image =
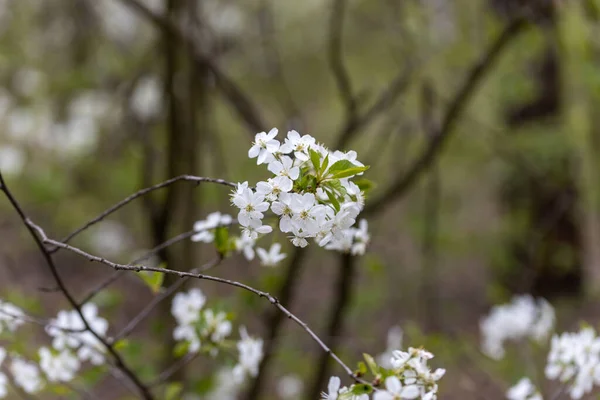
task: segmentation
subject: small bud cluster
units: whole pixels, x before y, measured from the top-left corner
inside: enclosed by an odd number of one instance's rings
[[[272,232],[272,226],[263,224],[265,214],[269,209],[279,218],[279,230],[288,235],[293,245],[299,247],[308,246],[308,239],[314,239],[319,246],[334,250],[363,254],[369,239],[366,223],[362,223],[359,229],[352,228],[360,212],[364,206],[364,193],[360,186],[351,180],[360,175],[368,168],[356,159],[356,152],[330,151],[309,135],[300,136],[297,131],[290,131],[282,145],[276,138],[278,129],[273,129],[268,133],[262,132],[257,134],[253,145],[248,154],[250,158],[257,158],[257,165],[265,164],[273,176],[265,181],[258,182],[255,189],[250,187],[247,182],[240,183],[231,196],[232,203],[239,209],[237,220],[243,227],[243,235],[252,240],[258,239],[259,235]]]
[[[545,340],[553,329],[555,321],[555,313],[553,307],[544,299],[535,299],[528,295],[514,296],[510,303],[494,307],[489,314],[481,320],[480,327],[483,338],[482,351],[491,358],[500,359],[505,356],[504,341],[517,341],[529,338],[539,342]]]

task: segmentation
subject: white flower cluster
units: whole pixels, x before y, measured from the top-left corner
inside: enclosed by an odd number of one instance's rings
[[[212,243],[215,239],[215,235],[214,231],[217,227],[222,226],[227,226],[231,224],[233,220],[231,216],[227,214],[223,214],[217,211],[209,214],[205,220],[197,221],[194,225],[194,231],[197,233],[191,237],[191,240],[197,242]]]
[[[188,353],[197,353],[201,348],[202,342],[208,342],[210,352],[214,355],[218,350],[216,346],[231,334],[232,326],[225,312],[216,312],[211,309],[202,310],[206,302],[206,298],[200,289],[194,288],[186,293],[182,292],[176,294],[173,299],[171,311],[178,324],[173,331],[173,338],[179,341],[186,341],[188,344]]]
[[[398,350],[393,350],[389,361],[390,369],[376,365],[372,358],[366,359],[372,371],[381,370],[376,375],[376,380],[383,380],[384,388],[376,388],[372,400],[420,399],[425,400],[437,400],[438,382],[445,374],[445,369],[439,368],[432,372],[428,365],[428,360],[434,358],[433,354],[423,349],[410,348],[406,352]],[[333,400],[368,400],[369,396],[365,393],[359,393],[363,390],[355,385],[348,387],[341,387],[339,378],[334,376],[330,379],[327,393],[322,393],[322,399]]]
[[[214,390],[209,394],[208,398],[212,400],[233,400],[237,399],[237,394],[248,376],[255,377],[258,373],[258,369],[263,357],[263,343],[262,339],[250,337],[245,327],[240,327],[240,338],[236,346],[238,350],[239,356],[237,364],[232,368],[223,368],[218,373]]]
[[[529,378],[522,378],[516,385],[512,387],[507,391],[506,396],[508,400],[543,400],[543,397]]]
[[[24,323],[22,318],[24,315],[23,311],[18,307],[10,303],[6,302],[0,301],[0,333],[1,335],[4,331],[13,332],[20,326]]]
[[[94,336],[90,331],[86,329],[84,322],[75,310],[68,311],[62,310],[58,314],[56,319],[52,319],[46,327],[46,332],[53,338],[52,345],[53,348],[58,354],[53,356],[57,359],[47,362],[47,365],[61,365],[66,369],[72,369],[76,364],[73,360],[73,356],[68,354],[72,351],[76,352],[77,359],[82,362],[88,361],[95,365],[100,365],[104,363],[106,349],[99,339]],[[92,303],[86,303],[81,309],[83,315],[92,330],[102,337],[106,336],[108,328],[108,322],[99,316],[97,306]],[[44,351],[47,359],[50,359],[51,355]],[[68,372],[62,376],[70,376]]]
[[[545,299],[536,299],[529,295],[514,296],[510,303],[494,307],[489,314],[480,321],[480,329],[483,337],[482,346],[482,351],[491,358],[498,359],[503,358],[505,353],[504,342],[510,340],[519,340],[530,338],[540,342],[546,339],[554,327],[555,319],[555,313],[553,308]]]
[[[368,394],[363,394],[355,395],[353,392],[355,385],[351,385],[350,387],[341,386],[341,382],[340,378],[336,376],[332,376],[329,381],[328,386],[328,391],[322,393],[321,398],[328,400],[368,400],[369,398]]]
[[[34,394],[46,387],[46,382],[68,382],[73,380],[80,369],[82,362],[89,361],[95,365],[103,364],[105,349],[101,342],[88,330],[76,310],[68,311],[63,310],[58,313],[57,318],[49,321],[45,328],[46,332],[53,338],[52,348],[42,347],[38,350],[39,363],[25,359],[22,355],[10,353],[10,363],[8,368],[15,384],[26,393]],[[26,321],[27,316],[22,310],[12,304],[0,301],[0,328],[13,332]],[[90,327],[100,336],[105,336],[109,325],[106,320],[98,316],[98,311],[95,304],[89,303],[83,306],[81,310]],[[4,398],[7,394],[8,378],[0,372],[0,398]],[[0,367],[7,355],[6,350],[0,346]]]
[[[551,380],[558,379],[562,382],[572,382],[569,391],[571,399],[579,399],[592,390],[594,385],[600,386],[600,339],[593,328],[584,328],[577,333],[564,333],[560,336],[556,335],[551,339],[551,347],[548,357],[545,372],[546,377]]]
[[[288,234],[294,246],[303,247],[308,246],[308,239],[313,238],[319,246],[342,251],[350,251],[354,254],[363,254],[369,238],[366,223],[362,224],[360,229],[350,230],[364,206],[364,195],[358,185],[349,179],[363,173],[367,168],[356,159],[356,152],[330,151],[309,135],[300,136],[297,131],[290,131],[282,145],[276,138],[278,129],[273,129],[268,133],[262,132],[257,134],[248,154],[250,158],[257,158],[257,164],[267,164],[267,169],[274,175],[265,181],[258,182],[255,189],[248,186],[248,182],[240,183],[231,196],[232,203],[239,208],[238,221],[243,227],[243,234],[251,239],[272,231],[272,226],[262,224],[265,214],[270,209],[279,219],[279,229],[284,233]]]

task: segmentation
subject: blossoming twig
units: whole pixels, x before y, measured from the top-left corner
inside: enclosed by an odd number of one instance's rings
[[[107,342],[105,338],[99,335],[93,330],[82,312],[81,308],[64,283],[58,272],[50,253],[44,245],[43,240],[35,232],[42,233],[44,231],[31,222],[7,186],[5,181],[0,171],[0,188],[4,193],[14,209],[17,213],[27,228],[44,258],[57,285],[67,300],[77,313],[81,319],[85,327],[111,354],[116,362],[116,366],[136,387],[144,399],[148,400],[152,400],[153,397],[146,386],[142,383],[138,377],[126,364],[114,347]]]
[[[136,272],[147,271],[175,275],[182,278],[188,277],[198,279],[212,281],[240,288],[266,299],[286,316],[305,330],[313,340],[343,368],[347,375],[357,382],[366,383],[353,372],[351,368],[340,359],[314,332],[307,324],[292,313],[275,298],[270,294],[240,282],[204,274],[173,270],[157,267],[152,267],[140,265],[126,265],[112,262],[104,258],[92,255],[76,247],[48,238],[42,228],[35,224],[30,220],[26,220],[27,225],[39,233],[41,242],[65,249],[86,258],[91,262],[95,262],[107,265],[116,270],[132,271]]]

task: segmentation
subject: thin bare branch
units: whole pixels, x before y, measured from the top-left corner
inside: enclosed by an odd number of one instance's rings
[[[136,199],[156,190],[164,188],[180,181],[185,181],[194,182],[198,184],[206,182],[218,184],[233,187],[237,184],[220,179],[193,176],[191,175],[181,175],[140,190],[136,192],[112,206],[91,220],[62,239],[62,242],[67,243],[79,234],[129,203]],[[52,254],[60,249],[59,248],[55,248],[48,251]]]
[[[0,174],[0,190],[2,190],[28,230],[34,240],[44,259],[57,285],[69,303],[77,313],[81,319],[86,329],[104,346],[114,359],[117,367],[136,387],[140,395],[147,400],[152,400],[153,398],[148,388],[142,383],[138,377],[125,363],[118,352],[114,348],[104,337],[100,335],[92,328],[83,314],[80,307],[66,286],[61,277],[49,251],[45,246],[42,239],[35,233],[43,233],[43,230],[31,222],[18,202],[9,189],[1,173]]]

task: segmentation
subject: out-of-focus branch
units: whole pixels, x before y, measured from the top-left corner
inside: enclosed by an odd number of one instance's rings
[[[194,182],[198,184],[205,182],[213,183],[233,187],[237,186],[234,183],[219,179],[200,177],[189,175],[181,175],[140,190],[127,197],[109,208],[82,226],[71,233],[61,240],[62,242],[67,243],[79,234],[129,203],[138,198],[144,196],[153,191],[167,187],[179,181],[185,181]],[[50,255],[60,249],[53,249],[49,250]]]
[[[12,194],[0,171],[0,190],[5,194],[12,206],[19,216],[34,240],[44,259],[57,285],[62,293],[81,319],[86,329],[104,346],[114,359],[117,367],[136,387],[140,395],[147,400],[152,400],[153,398],[148,388],[144,385],[136,374],[129,368],[116,350],[105,338],[100,335],[92,328],[83,314],[81,308],[66,286],[61,277],[49,251],[44,244],[43,239],[37,235],[44,232],[40,228],[31,222],[20,205]]]
[[[329,317],[329,324],[325,336],[329,339],[331,347],[337,344],[337,338],[342,334],[344,316],[350,303],[352,284],[354,280],[356,272],[356,258],[349,253],[345,253],[338,257],[340,263],[339,268],[339,274],[334,294],[334,303],[331,309],[332,313]],[[329,358],[321,355],[318,360],[308,398],[319,398],[319,395],[325,385],[326,380],[328,376],[329,364]]]
[[[369,203],[363,212],[363,216],[372,216],[383,211],[410,189],[429,168],[434,160],[439,155],[451,134],[455,125],[462,115],[474,93],[501,54],[508,46],[529,25],[526,18],[516,18],[507,25],[498,37],[471,70],[467,76],[463,84],[459,87],[442,119],[439,130],[435,136],[431,139],[422,153],[407,171],[402,175],[381,195]]]
[[[437,240],[439,223],[441,188],[439,165],[434,161],[429,175],[427,184],[424,189],[423,214],[423,221],[424,225],[421,249],[421,268],[420,297],[423,301],[423,309],[421,314],[423,318],[423,325],[427,331],[437,330],[442,324],[439,313],[439,298],[436,286],[437,246]],[[437,130],[435,118],[435,94],[429,82],[425,82],[422,89],[421,124],[426,137],[430,138],[436,134]]]
[[[361,114],[353,118],[347,118],[338,136],[338,141],[335,148],[340,149],[344,148],[348,143],[359,131],[367,126],[372,122],[380,115],[391,107],[399,96],[406,91],[409,86],[414,67],[411,63],[407,63],[400,73],[393,79],[379,95],[373,105]]]
[[[346,116],[347,120],[352,121],[357,118],[357,103],[352,88],[351,80],[343,59],[343,31],[345,11],[347,4],[347,0],[333,0],[330,17],[329,31],[328,59],[340,97],[345,106]]]
[[[193,58],[195,63],[201,68],[207,68],[212,74],[215,79],[215,83],[226,99],[235,110],[250,130],[254,132],[265,130],[266,127],[254,102],[250,100],[249,96],[224,73],[214,61],[197,46],[192,36],[183,30],[175,23],[170,19],[156,13],[138,0],[120,0],[125,4],[137,12],[160,29],[178,37],[180,41],[194,49]]]

